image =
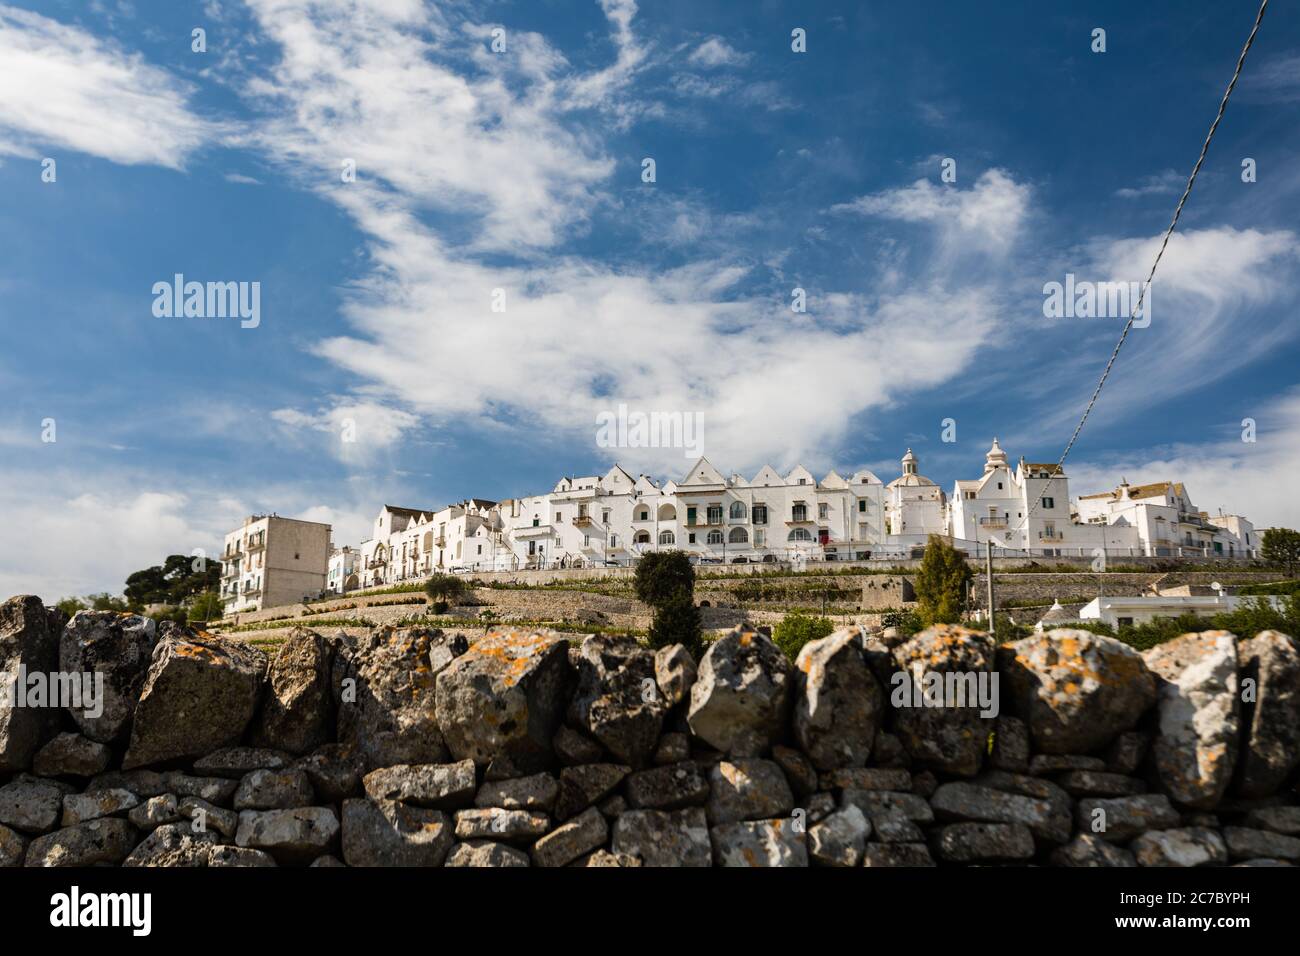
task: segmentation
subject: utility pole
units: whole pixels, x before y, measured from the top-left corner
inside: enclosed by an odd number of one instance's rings
[[[987,601],[989,616],[989,627],[988,632],[991,638],[996,635],[995,615],[995,602],[993,572],[993,543],[991,539],[986,544],[986,567]]]

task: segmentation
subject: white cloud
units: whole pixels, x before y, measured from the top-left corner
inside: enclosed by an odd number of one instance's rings
[[[696,66],[706,68],[714,68],[724,66],[739,66],[745,64],[749,59],[749,55],[736,50],[726,42],[723,38],[714,36],[708,39],[699,45],[688,57],[689,62]]]
[[[235,184],[258,185],[262,184],[260,180],[243,174],[233,172],[224,174],[223,178],[227,181]]]
[[[1187,181],[1187,175],[1170,169],[1158,174],[1146,177],[1136,186],[1122,188],[1116,191],[1116,196],[1129,199],[1145,197],[1151,195],[1166,195],[1179,194],[1185,186]]]
[[[1226,422],[1218,433],[1224,437],[1200,443],[1152,448],[1136,461],[1109,456],[1066,467],[1074,493],[1113,488],[1120,473],[1132,484],[1170,480],[1184,482],[1194,504],[1207,512],[1246,515],[1260,530],[1273,526],[1300,528],[1300,500],[1295,493],[1295,476],[1300,473],[1300,390],[1293,389],[1253,414],[1258,428],[1255,443],[1242,441],[1239,422]]]
[[[974,243],[987,250],[1006,251],[1016,240],[1029,212],[1031,193],[1029,185],[1016,182],[1006,170],[994,168],[983,172],[970,188],[963,189],[957,184],[939,184],[927,179],[918,180],[909,186],[868,195],[833,207],[832,212],[851,213],[917,223],[935,224],[944,243],[969,249]]]
[[[41,156],[41,150],[71,149],[122,164],[153,164],[177,169],[211,136],[214,126],[187,109],[187,87],[162,69],[146,64],[141,57],[82,30],[6,4],[0,8],[0,152],[27,157]]]
[[[338,399],[330,408],[310,413],[288,407],[271,411],[271,419],[292,429],[304,429],[329,435],[328,449],[342,461],[358,464],[366,461],[376,452],[385,450],[398,443],[402,437],[418,424],[418,418],[408,412],[369,400]]]

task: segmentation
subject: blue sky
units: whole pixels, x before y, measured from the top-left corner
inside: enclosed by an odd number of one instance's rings
[[[494,498],[547,491],[560,475],[602,472],[610,463],[678,478],[688,465],[680,450],[598,448],[594,416],[617,405],[703,415],[704,452],[724,473],[805,464],[816,472],[870,467],[888,482],[908,445],[940,484],[977,475],[994,434],[1014,459],[1056,460],[1121,328],[1121,318],[1044,318],[1044,284],[1050,281],[1143,279],[1256,12],[1254,3],[906,4],[540,0],[495,3],[356,0],[0,2],[0,592],[34,591],[48,598],[120,587],[125,574],[176,551],[212,550],[245,513],[269,511],[333,522],[338,543],[356,543],[383,502],[433,508],[467,496]],[[1154,284],[1150,327],[1134,331],[1068,468],[1074,495],[1129,480],[1183,479],[1200,507],[1245,513],[1262,526],[1300,523],[1300,393],[1298,385],[1300,19],[1275,2]],[[152,285],[179,272],[193,280],[261,283],[261,322],[153,316]],[[807,313],[790,311],[793,288],[807,290]],[[490,311],[492,289],[506,290],[506,312]],[[792,29],[806,30],[807,52],[791,51]],[[1257,182],[1241,182],[1245,157],[1256,160]],[[941,181],[943,159],[956,160],[956,182]],[[56,181],[42,182],[42,159],[56,160]],[[655,159],[656,182],[642,182],[643,158]],[[206,52],[192,51],[193,28],[206,30]],[[1106,52],[1091,52],[1096,27],[1106,29]],[[1257,441],[1241,441],[1244,418],[1256,421]],[[340,180],[343,160],[356,160],[356,181]],[[956,442],[941,440],[945,418],[956,419]]]

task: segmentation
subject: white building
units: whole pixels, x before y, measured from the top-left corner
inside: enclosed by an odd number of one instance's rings
[[[909,447],[902,460],[902,474],[885,487],[888,534],[899,543],[924,545],[930,534],[948,534],[943,492],[936,483],[919,473],[917,457]]]
[[[1078,519],[1089,525],[1119,526],[1131,528],[1141,554],[1164,557],[1193,556],[1240,558],[1254,557],[1260,544],[1252,523],[1242,516],[1228,515],[1211,516],[1193,505],[1183,484],[1169,481],[1133,486],[1123,480],[1114,491],[1082,496],[1078,499]]]
[[[1159,617],[1175,617],[1190,613],[1203,617],[1236,610],[1244,604],[1257,601],[1261,598],[1230,595],[1221,592],[1217,595],[1175,595],[1098,597],[1079,610],[1079,619],[1085,621],[1099,621],[1113,627],[1142,624]],[[1278,610],[1284,607],[1284,598],[1269,596],[1262,598]]]
[[[948,503],[949,533],[956,541],[986,546],[990,542],[998,548],[1051,555],[1087,555],[1104,548],[1107,554],[1140,554],[1138,538],[1129,527],[1077,523],[1072,516],[1068,476],[1054,463],[1030,463],[1021,458],[1013,470],[1004,451],[995,437],[985,459],[983,475],[979,479],[957,480]]]
[[[221,596],[225,613],[245,612],[294,603],[319,594],[325,589],[330,549],[331,525],[269,515],[247,517],[242,527],[226,535],[221,556],[222,563]]]
[[[502,547],[497,503],[481,499],[468,499],[463,502],[434,511],[384,505],[375,521],[372,537],[361,543],[358,569],[359,587],[373,587],[426,577],[435,572],[490,570],[497,566],[494,561]]]
[[[358,588],[361,584],[357,572],[361,563],[360,553],[355,547],[345,546],[333,549],[330,555],[327,574],[326,591],[330,593],[339,594]]]

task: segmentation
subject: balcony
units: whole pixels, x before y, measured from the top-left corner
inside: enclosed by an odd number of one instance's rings
[[[573,518],[573,523],[575,527],[591,527],[594,523],[592,517],[585,515],[579,515]]]
[[[1064,540],[1064,536],[1061,532],[1051,531],[1042,531],[1037,534],[1038,539],[1044,541],[1059,542]]]
[[[1006,529],[1008,526],[1008,519],[999,517],[981,517],[979,520],[980,527],[991,529]]]
[[[256,542],[250,542],[246,547],[246,552],[251,554],[265,549],[265,541],[258,541]]]
[[[795,512],[785,523],[788,525],[793,525],[812,524],[817,523],[805,513]]]

